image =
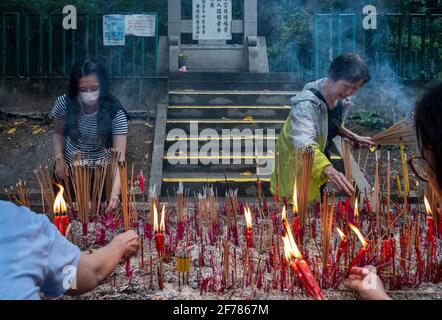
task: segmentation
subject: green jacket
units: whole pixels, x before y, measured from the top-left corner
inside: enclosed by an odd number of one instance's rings
[[[276,146],[274,170],[272,175],[270,187],[272,194],[276,194],[278,184],[278,194],[280,198],[284,197],[288,200],[291,200],[296,173],[294,165],[296,154],[302,148],[311,147],[314,151],[314,159],[312,171],[312,177],[310,189],[309,202],[314,201],[318,199],[320,186],[328,181],[324,173],[324,168],[332,164],[323,153],[326,145],[328,132],[328,120],[327,105],[308,89],[313,88],[321,92],[323,84],[326,79],[324,78],[307,84],[299,94],[291,99],[292,103],[292,109],[279,135]],[[342,118],[344,123],[349,108],[352,104],[349,99],[342,100],[343,108]],[[297,170],[302,170],[299,166]]]

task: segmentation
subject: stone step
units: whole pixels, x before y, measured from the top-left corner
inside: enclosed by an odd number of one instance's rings
[[[266,119],[283,120],[287,119],[291,109],[290,105],[250,106],[234,106],[230,105],[226,106],[186,106],[181,105],[179,106],[168,106],[168,119],[185,119],[223,118],[230,118],[243,119],[246,117],[250,117],[254,119]]]
[[[195,132],[200,132],[205,129],[211,129],[216,130],[220,136],[223,130],[232,130],[237,129],[243,134],[253,134],[254,130],[261,129],[264,135],[271,134],[270,130],[274,130],[276,135],[279,133],[284,124],[285,120],[281,120],[259,119],[255,120],[229,119],[198,119],[197,121],[192,119],[168,119],[166,122],[166,137],[171,129],[179,129],[184,130],[187,134],[194,130],[198,130]]]
[[[278,90],[290,91],[301,90],[303,84],[298,82],[293,82],[287,81],[283,82],[277,81],[234,81],[228,80],[230,81],[169,81],[169,89],[174,90],[180,89],[183,90],[187,89],[200,90],[220,90],[218,89],[227,90],[271,90],[280,91]]]
[[[239,82],[264,82],[268,81],[279,82],[292,82],[305,83],[305,81],[300,81],[301,78],[294,73],[252,73],[230,72],[212,72],[208,73],[204,72],[173,72],[168,74],[170,82],[180,81],[199,82],[205,82],[209,81],[214,82],[226,82],[230,81]]]
[[[242,106],[247,105],[290,105],[290,99],[298,93],[298,91],[261,91],[257,90],[251,91],[215,90],[171,90],[169,93],[169,105],[185,105],[189,106],[196,105],[215,105],[219,106],[226,105],[238,105]]]
[[[184,188],[188,188],[193,192],[197,192],[207,185],[213,186],[216,190],[216,193],[220,196],[224,196],[226,191],[229,189],[239,189],[238,194],[242,196],[247,195],[253,197],[257,196],[257,189],[256,185],[257,179],[257,175],[243,176],[239,174],[230,172],[223,173],[203,172],[197,174],[193,173],[172,173],[166,172],[163,174],[162,185],[162,194],[174,194],[174,190],[176,190],[180,182],[184,183]],[[265,194],[270,195],[269,188],[270,176],[260,177]]]
[[[210,143],[211,145],[216,144],[221,148],[227,148],[232,151],[234,150],[255,150],[255,145],[262,150],[267,150],[267,148],[274,148],[278,137],[277,135],[270,135],[258,136],[248,135],[241,137],[242,136],[234,137],[236,136],[225,137],[221,136],[212,138],[200,137],[177,137],[172,135],[166,138],[165,145],[165,154],[171,146],[177,147],[181,146],[188,149],[192,146],[197,146],[199,151],[204,146]]]

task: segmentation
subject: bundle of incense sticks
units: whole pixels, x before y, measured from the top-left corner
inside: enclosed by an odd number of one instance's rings
[[[305,227],[307,219],[308,202],[309,198],[312,173],[312,169],[314,157],[314,153],[313,149],[309,148],[305,148],[300,152],[296,152],[302,155],[300,166],[301,164],[301,170],[297,170],[299,175],[298,181],[299,191],[298,196],[297,194],[298,202],[299,216],[301,227]]]
[[[29,194],[27,190],[26,181],[22,181],[21,178],[16,184],[15,189],[12,185],[11,188],[10,186],[11,190],[10,192],[5,188],[6,193],[10,201],[14,201],[17,205],[22,206],[24,206],[30,208],[31,204],[30,205]]]
[[[353,179],[352,176],[351,155],[351,143],[350,141],[346,139],[342,139],[342,155],[344,164],[345,176],[347,180],[348,180],[351,184]]]
[[[237,227],[237,211],[239,206],[238,195],[238,189],[233,190],[229,189],[226,193],[226,210],[227,222],[230,227]]]
[[[106,201],[109,202],[114,184],[115,179],[117,178],[118,166],[118,161],[120,160],[121,152],[116,149],[112,148],[110,151],[110,156],[107,164],[108,168],[106,175],[105,189],[106,191]]]
[[[102,196],[106,178],[108,166],[106,162],[100,160],[95,163],[93,170],[93,179],[91,199],[91,214],[99,214]]]
[[[92,174],[93,170],[92,167],[93,163],[89,160],[80,160],[79,156],[75,156],[74,160],[70,166],[72,183],[73,183],[74,190],[78,213],[81,221],[83,225],[83,233],[87,233],[87,225],[89,221],[89,205],[91,198],[91,190]]]
[[[135,156],[132,157],[131,174],[130,186],[129,199],[129,208],[131,220],[132,225],[133,224],[137,224],[138,222],[138,214],[136,206],[136,201],[134,185],[134,170]]]
[[[414,114],[412,114],[406,119],[400,121],[395,124],[389,128],[372,137],[372,141],[377,145],[399,145],[401,141],[406,144],[411,145],[416,145],[417,143],[415,127]]]
[[[187,201],[184,192],[184,187],[182,182],[180,182],[179,185],[176,195],[177,219],[178,223],[181,223],[185,221],[187,205]]]
[[[321,236],[322,250],[322,254],[323,274],[325,274],[329,258],[330,240],[331,240],[333,219],[334,211],[335,195],[336,194],[332,193],[331,198],[331,203],[329,206],[328,199],[328,194],[326,190],[324,190],[321,211],[321,222],[322,232]]]
[[[124,223],[125,231],[128,231],[130,227],[130,213],[128,203],[128,189],[127,166],[126,161],[122,160],[124,161],[118,161],[119,172],[122,201],[123,219]]]
[[[42,205],[44,208],[43,198],[46,203],[49,213],[53,214],[53,204],[55,200],[55,196],[51,178],[52,176],[47,165],[43,167],[41,166],[40,165],[39,169],[35,170],[35,173],[37,177],[37,179],[39,183],[42,196]]]
[[[207,227],[209,227],[210,223],[209,222],[209,215],[208,204],[206,190],[204,187],[203,192],[204,193],[198,192],[196,200],[197,206],[198,212],[197,210],[198,215],[198,219]]]
[[[210,225],[214,225],[218,224],[218,216],[217,205],[216,196],[213,187],[209,187],[207,192],[208,196],[208,210],[210,222]]]

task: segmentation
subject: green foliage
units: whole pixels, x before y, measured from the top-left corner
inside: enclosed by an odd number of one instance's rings
[[[391,120],[385,118],[385,112],[377,111],[364,111],[362,112],[358,111],[358,113],[352,113],[348,115],[348,119],[356,122],[359,126],[366,127],[377,130],[381,130],[387,128],[393,124]]]

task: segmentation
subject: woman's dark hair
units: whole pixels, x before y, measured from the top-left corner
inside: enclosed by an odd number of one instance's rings
[[[347,53],[340,55],[334,59],[329,67],[328,72],[328,76],[335,81],[341,80],[345,80],[354,83],[363,80],[363,84],[369,82],[371,78],[368,67],[361,57],[357,54],[353,53]]]
[[[79,84],[80,79],[84,76],[96,75],[99,80],[100,86],[100,93],[98,101],[98,113],[97,117],[98,121],[98,128],[97,145],[103,144],[108,148],[112,146],[112,122],[116,114],[122,109],[128,119],[128,114],[116,97],[109,93],[109,81],[105,69],[91,57],[86,59],[77,60],[72,68],[70,76],[68,92],[67,107],[65,118],[65,136],[69,136],[74,142],[78,142],[79,136],[78,119],[81,113],[81,106],[78,98]]]
[[[420,98],[416,104],[415,117],[416,132],[419,148],[422,154],[424,149],[430,150],[432,155],[432,159],[428,159],[432,165],[431,167],[436,175],[436,179],[441,190],[442,190],[442,108],[442,82],[440,82],[430,89]]]

